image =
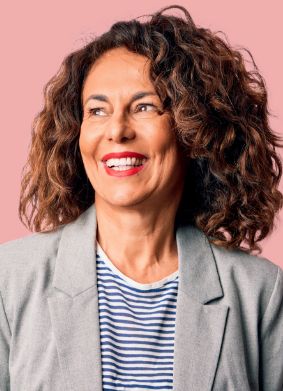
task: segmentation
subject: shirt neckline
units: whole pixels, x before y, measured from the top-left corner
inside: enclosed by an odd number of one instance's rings
[[[97,253],[114,273],[118,275],[129,284],[139,289],[146,290],[157,288],[159,288],[163,286],[167,283],[174,280],[178,277],[179,271],[179,270],[176,271],[165,277],[160,280],[150,283],[141,283],[134,280],[127,276],[118,269],[112,262],[108,257],[98,242],[97,240],[96,242],[96,249]]]

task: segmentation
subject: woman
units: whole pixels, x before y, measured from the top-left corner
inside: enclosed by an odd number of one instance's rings
[[[280,391],[283,384],[283,271],[267,259],[251,253],[260,249],[258,242],[271,232],[276,214],[282,206],[282,195],[277,188],[283,168],[274,147],[283,146],[268,125],[267,97],[264,82],[257,70],[247,71],[241,54],[207,29],[197,27],[184,7],[174,6],[184,12],[185,18],[163,14],[174,5],[157,12],[145,23],[136,20],[115,23],[109,31],[65,58],[60,70],[45,87],[45,105],[34,122],[31,149],[23,178],[19,210],[21,218],[35,234],[3,244],[0,249],[0,286],[1,296],[0,329],[0,390],[175,390],[255,390]]]

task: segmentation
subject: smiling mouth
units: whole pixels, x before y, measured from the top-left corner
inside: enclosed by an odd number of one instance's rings
[[[142,161],[138,162],[135,163],[137,164],[129,164],[131,165],[126,164],[114,165],[114,163],[112,167],[111,163],[104,162],[103,163],[104,168],[107,174],[111,176],[120,177],[129,176],[134,175],[139,172],[143,169],[146,163],[147,159],[142,159]]]
[[[108,167],[118,169],[122,168],[123,170],[126,167],[130,168],[142,165],[143,164],[144,164],[147,159],[146,158],[126,157],[128,158],[121,158],[119,159],[111,158],[105,161],[105,163]]]

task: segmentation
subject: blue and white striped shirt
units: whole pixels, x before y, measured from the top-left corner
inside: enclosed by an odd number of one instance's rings
[[[110,260],[97,242],[97,251],[96,258],[98,293],[102,369],[103,391],[116,391],[173,390],[174,335],[175,329],[176,306],[178,286],[178,270],[163,279],[153,283],[142,284],[135,281],[123,274]]]

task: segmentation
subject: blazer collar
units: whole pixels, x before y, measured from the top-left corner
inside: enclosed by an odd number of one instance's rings
[[[74,221],[64,226],[59,246],[53,281],[53,286],[73,297],[81,293],[92,286],[96,286],[96,230],[97,226],[95,205],[93,204]],[[207,303],[212,300],[223,296],[223,293],[213,253],[207,238],[204,233],[193,225],[182,225],[177,227],[176,232],[177,249],[179,260],[179,288],[190,297],[203,304]]]
[[[96,212],[94,204],[93,204],[74,221],[68,224],[63,227],[56,260],[54,276],[52,285],[72,297],[74,297],[89,288],[96,285],[96,235]]]

